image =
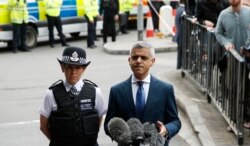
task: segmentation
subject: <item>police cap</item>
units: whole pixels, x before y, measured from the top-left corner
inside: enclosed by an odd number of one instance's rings
[[[65,48],[62,55],[62,58],[60,59],[57,58],[57,60],[58,60],[60,64],[65,64],[80,65],[86,67],[90,64],[90,61],[87,62],[86,59],[86,53],[84,49],[78,47],[70,46],[66,48]]]

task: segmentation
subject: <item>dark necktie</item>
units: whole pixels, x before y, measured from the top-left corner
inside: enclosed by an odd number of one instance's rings
[[[71,95],[75,96],[79,94],[79,93],[75,87],[73,85],[70,89],[70,91]]]
[[[141,81],[137,81],[138,88],[136,96],[136,107],[137,115],[140,120],[142,120],[143,115],[144,111],[145,103],[145,94],[143,86],[143,82]]]

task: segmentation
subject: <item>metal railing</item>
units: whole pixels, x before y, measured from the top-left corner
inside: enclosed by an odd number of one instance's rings
[[[200,85],[202,91],[206,92],[206,78],[207,74],[206,71],[207,53],[208,49],[207,47],[206,40],[207,36],[205,35],[206,33],[206,29],[202,26],[198,24],[192,24],[190,19],[186,18],[184,22],[183,20],[182,37],[182,41],[183,39],[182,46],[183,50],[182,57],[182,67],[184,72],[192,77],[196,83]]]
[[[194,80],[196,84],[198,84],[202,91],[207,93],[207,97],[209,104],[212,100],[216,106],[227,122],[230,127],[237,136],[239,146],[243,144],[244,135],[243,131],[244,109],[244,102],[246,98],[246,83],[250,81],[246,75],[248,71],[244,58],[239,55],[237,51],[231,50],[226,53],[224,48],[218,43],[216,39],[213,31],[208,31],[204,26],[197,23],[192,23],[191,18],[184,17],[182,24],[182,40],[181,44],[182,48],[182,76],[188,75]],[[223,66],[220,69],[218,66],[219,60]],[[221,58],[225,54],[224,63]],[[223,69],[226,65],[226,67],[223,71]]]

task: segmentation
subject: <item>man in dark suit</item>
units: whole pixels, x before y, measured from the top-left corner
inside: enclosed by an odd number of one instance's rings
[[[104,129],[106,134],[110,136],[108,129],[108,124],[110,120],[114,117],[120,117],[126,121],[133,117],[140,119],[141,123],[149,122],[153,123],[157,126],[159,133],[166,138],[165,146],[167,146],[170,139],[178,133],[181,127],[181,122],[179,118],[173,88],[173,86],[157,79],[150,74],[150,68],[154,65],[155,59],[155,50],[149,43],[145,42],[137,42],[130,51],[130,55],[128,59],[129,64],[133,73],[128,79],[116,85],[112,86],[110,91],[109,98],[109,103],[105,121],[104,124]],[[140,89],[140,93],[138,93]],[[140,82],[140,84],[137,83]]]

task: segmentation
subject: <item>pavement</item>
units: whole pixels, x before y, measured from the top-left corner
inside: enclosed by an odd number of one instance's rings
[[[157,77],[174,85],[175,92],[178,108],[181,114],[182,128],[179,133],[180,137],[184,140],[191,146],[234,146],[238,145],[237,137],[234,133],[227,131],[227,123],[221,114],[213,103],[209,104],[207,101],[206,95],[192,79],[188,75],[182,76],[182,70],[173,70],[175,71],[162,72],[158,73]],[[125,54],[129,54],[129,51],[132,46],[137,40],[133,39],[138,35],[136,31],[130,32],[131,39],[126,38],[126,41],[123,41],[121,34],[116,42],[109,42],[104,44],[103,48],[106,53],[117,55]],[[156,53],[174,51],[176,51],[177,45],[176,43],[172,42],[172,37],[168,36],[161,38],[155,36],[149,38],[145,37],[142,39],[150,43],[155,47]],[[244,146],[250,146],[250,131],[245,130]]]

